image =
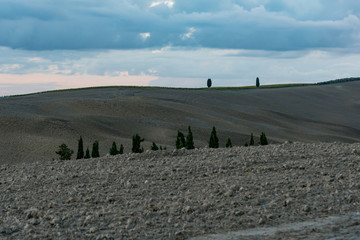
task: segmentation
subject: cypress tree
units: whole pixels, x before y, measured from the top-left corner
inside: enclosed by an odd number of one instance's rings
[[[160,150],[159,149],[159,148],[154,141],[152,144],[151,150],[154,151]]]
[[[212,86],[212,82],[210,78],[209,80],[208,78],[207,83],[208,88],[210,88]]]
[[[56,155],[57,153],[60,157],[60,160],[70,160],[72,155],[74,151],[70,149],[69,149],[67,145],[63,143],[63,144],[60,145],[58,151],[56,151]]]
[[[253,133],[251,133],[250,141],[249,145],[252,146],[254,145],[254,140]]]
[[[192,127],[188,126],[188,134],[186,138],[186,143],[185,145],[186,149],[190,150],[195,148],[194,145],[193,137],[192,133],[191,128]]]
[[[90,157],[90,152],[88,146],[84,157],[85,159],[89,159]]]
[[[99,142],[96,140],[93,144],[93,146],[91,156],[92,158],[96,158],[100,157],[99,150]]]
[[[260,82],[258,76],[256,79],[256,86],[257,88],[260,87]]]
[[[226,148],[232,148],[232,144],[231,139],[229,136],[226,143]]]
[[[112,146],[109,151],[109,154],[112,155],[117,155],[119,153],[117,149],[117,147],[115,141],[112,143]]]
[[[123,154],[124,150],[124,148],[123,144],[120,145],[119,154]]]
[[[180,149],[186,146],[185,138],[184,134],[180,131],[178,131],[178,133],[176,141],[176,149]]]
[[[78,141],[78,145],[77,158],[75,159],[80,159],[84,158],[83,142],[82,137],[81,135],[80,138]]]
[[[132,145],[132,152],[135,153],[142,153],[144,150],[145,149],[141,148],[141,142],[142,142],[145,140],[142,138],[137,134],[133,136]]]
[[[213,127],[210,138],[209,145],[210,148],[218,148],[219,146],[219,140],[216,133],[216,129],[214,125]]]
[[[268,145],[268,141],[266,136],[264,132],[262,132],[260,136],[260,145]]]

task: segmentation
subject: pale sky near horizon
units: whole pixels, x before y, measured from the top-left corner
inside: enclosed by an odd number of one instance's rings
[[[242,86],[255,84],[256,77],[260,78],[261,84],[286,83],[308,83],[324,81],[340,78],[360,76],[360,3],[355,0],[198,0],[105,0],[101,1],[89,0],[69,0],[57,1],[35,0],[0,0],[0,96],[68,88],[111,85],[129,85],[206,88],[206,80],[211,77],[214,86]]]

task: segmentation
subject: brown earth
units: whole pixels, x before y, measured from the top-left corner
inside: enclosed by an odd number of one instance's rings
[[[106,155],[113,141],[125,145],[125,153],[131,150],[131,136],[136,133],[145,138],[144,149],[149,149],[152,141],[171,149],[174,148],[177,130],[181,130],[186,134],[188,124],[192,127],[196,147],[206,147],[213,124],[217,127],[221,146],[225,145],[227,137],[231,137],[234,145],[242,145],[249,140],[250,132],[258,137],[263,130],[273,144],[287,140],[307,142],[358,142],[360,138],[360,81],[329,85],[265,89],[225,89],[221,90],[209,89],[175,89],[118,87],[52,92],[25,96],[20,96],[0,99],[0,163],[10,163],[40,161],[56,158],[55,150],[63,142],[76,151],[78,136],[83,135],[85,147],[91,147],[93,140],[100,140],[100,155]]]
[[[211,239],[221,240],[233,239],[359,239],[360,231],[360,144],[334,143],[300,143],[296,142],[253,147],[237,147],[229,149],[206,149],[148,152],[141,154],[127,154],[96,159],[63,161],[42,161],[30,163],[8,164],[0,165],[0,239],[186,239],[193,238],[198,240]]]

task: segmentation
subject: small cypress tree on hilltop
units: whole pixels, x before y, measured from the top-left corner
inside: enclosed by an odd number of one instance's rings
[[[81,135],[80,138],[78,141],[78,145],[77,158],[75,159],[80,159],[84,158],[83,142],[82,137]]]
[[[260,82],[258,76],[256,79],[256,86],[257,88],[260,87]]]
[[[89,159],[90,157],[90,152],[88,146],[84,157],[85,159]]]
[[[266,136],[264,132],[262,132],[260,136],[260,145],[268,145],[268,141]]]
[[[99,142],[96,140],[93,144],[93,146],[91,156],[92,158],[96,158],[100,157],[99,150]]]
[[[193,137],[192,133],[191,128],[192,127],[188,126],[188,134],[186,138],[186,143],[185,145],[186,149],[190,150],[195,148],[194,145]]]
[[[112,143],[112,146],[109,151],[109,154],[112,155],[117,155],[119,153],[117,149],[117,147],[115,141]]]
[[[216,129],[214,125],[213,127],[210,138],[209,145],[210,148],[218,148],[219,146],[219,140],[216,133]]]
[[[60,145],[58,151],[56,151],[56,155],[57,153],[60,157],[60,160],[70,160],[72,155],[74,151],[68,148],[68,146],[64,143]]]
[[[207,83],[208,88],[210,88],[212,85],[212,81],[213,80],[209,79],[208,78]]]
[[[252,146],[255,144],[254,140],[253,133],[251,133],[250,141],[249,145]]]
[[[124,150],[124,148],[123,144],[120,145],[119,154],[123,154]]]
[[[132,152],[135,153],[141,153],[145,150],[141,147],[141,142],[142,142],[145,140],[142,138],[137,134],[133,136],[132,141]]]
[[[180,131],[178,129],[178,132],[176,142],[176,149],[180,149],[185,147],[186,145],[185,138],[184,134]]]
[[[226,143],[226,148],[232,148],[232,144],[231,139],[229,136]]]

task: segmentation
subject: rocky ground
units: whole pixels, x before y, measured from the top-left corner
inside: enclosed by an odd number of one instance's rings
[[[231,149],[204,149],[155,152],[148,152],[141,154],[126,154],[120,156],[86,160],[56,161],[0,165],[0,238],[9,239],[208,239],[227,239],[328,238],[343,239],[359,236],[360,188],[360,144],[330,143],[313,144],[294,143],[260,147],[235,147]],[[296,226],[296,231],[286,231]],[[320,222],[325,224],[316,224],[311,221]],[[229,231],[234,231],[231,238]]]

